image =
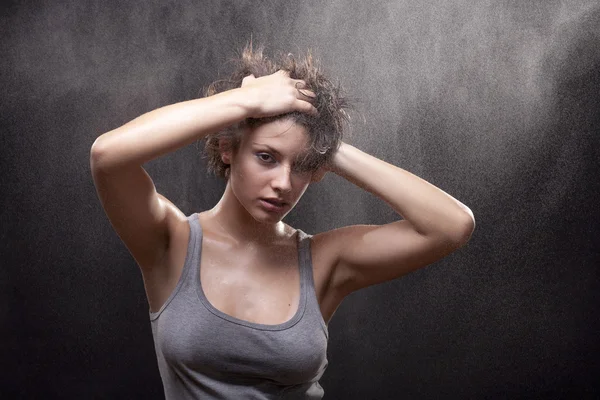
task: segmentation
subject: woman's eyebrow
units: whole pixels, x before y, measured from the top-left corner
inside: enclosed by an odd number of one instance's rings
[[[260,143],[256,142],[252,142],[252,144],[266,148],[269,151],[283,158],[283,154],[281,152],[267,144]],[[301,152],[294,155],[293,156],[294,159],[296,163],[301,162],[305,160],[310,156],[310,154],[307,150]]]
[[[270,152],[274,153],[280,156],[283,154],[276,149],[266,144],[262,144],[257,142],[252,142],[253,144],[267,148]]]

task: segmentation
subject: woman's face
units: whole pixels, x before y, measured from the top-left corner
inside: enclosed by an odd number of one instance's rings
[[[291,211],[303,194],[311,181],[312,173],[297,171],[296,166],[296,160],[307,150],[308,140],[305,128],[288,120],[276,120],[244,131],[237,151],[225,153],[231,167],[229,178],[229,183],[233,192],[240,203],[254,219],[260,222],[271,223],[279,222]]]

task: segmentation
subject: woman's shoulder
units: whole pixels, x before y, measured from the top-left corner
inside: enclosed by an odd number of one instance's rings
[[[314,253],[331,263],[335,263],[337,259],[348,244],[354,241],[356,237],[361,235],[368,231],[373,226],[365,225],[350,225],[311,235],[311,245]]]
[[[338,255],[338,249],[340,241],[340,230],[335,229],[331,230],[309,235],[312,257],[315,259],[319,260],[322,265],[333,265]]]
[[[317,287],[323,287],[332,299],[335,304],[339,304],[344,297],[348,294],[346,287],[346,277],[338,271],[337,267],[339,259],[342,234],[344,230],[336,229],[310,235],[310,248],[314,277]]]

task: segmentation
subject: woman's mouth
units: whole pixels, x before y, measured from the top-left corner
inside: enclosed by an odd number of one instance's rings
[[[285,208],[286,204],[285,202],[280,201],[273,199],[260,199],[261,205],[266,209],[269,211],[281,211]]]

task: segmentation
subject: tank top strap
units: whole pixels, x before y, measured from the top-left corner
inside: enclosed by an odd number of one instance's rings
[[[317,298],[313,273],[313,268],[311,252],[311,239],[313,235],[308,234],[297,228],[299,242],[298,246],[300,267],[301,271],[302,287],[305,292],[307,301],[306,308],[306,312],[312,317],[316,318],[319,322],[327,338],[329,337],[328,328],[322,316],[319,303]]]
[[[202,231],[199,221],[198,214],[194,213],[186,217],[190,227],[186,257],[179,281],[169,297],[158,311],[154,312],[149,312],[151,321],[156,320],[164,310],[180,291],[192,288],[199,283],[199,265],[201,249]]]
[[[199,213],[195,213],[187,217],[190,225],[190,238],[188,248],[188,261],[187,259],[185,268],[189,269],[187,279],[192,288],[197,288],[200,284],[200,264],[202,248],[202,243],[203,233],[199,218]]]
[[[299,229],[297,229],[298,239],[298,246],[300,269],[303,275],[302,277],[306,283],[309,283],[308,287],[309,286],[313,285],[312,278],[312,267],[310,251],[310,240],[312,236],[306,233]]]

